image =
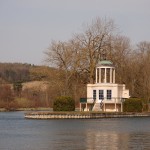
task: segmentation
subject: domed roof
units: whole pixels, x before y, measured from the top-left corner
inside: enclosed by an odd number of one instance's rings
[[[98,66],[113,66],[113,63],[111,61],[107,60],[101,60],[103,61],[99,61],[97,65]]]

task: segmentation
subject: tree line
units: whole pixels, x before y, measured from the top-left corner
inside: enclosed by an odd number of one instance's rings
[[[50,94],[53,89],[50,89],[49,86],[50,85],[48,81],[51,81],[56,71],[55,72],[56,69],[45,66],[36,66],[28,64],[14,63],[0,63],[0,108],[10,109],[25,108],[49,107],[52,107],[52,103],[53,95],[55,94]]]
[[[19,81],[26,82],[24,81],[28,81],[30,80],[29,71],[29,70],[31,66],[30,64],[13,63],[12,63],[0,63],[0,81],[1,85],[3,83],[11,83]]]
[[[49,72],[51,72],[56,69],[45,66],[38,66],[29,64],[15,63],[0,63],[0,84],[6,83],[23,82],[35,81],[36,79],[36,81],[47,80],[49,77]]]

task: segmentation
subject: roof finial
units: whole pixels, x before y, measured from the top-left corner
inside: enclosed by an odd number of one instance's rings
[[[101,56],[101,60],[106,60],[106,50],[102,50]]]

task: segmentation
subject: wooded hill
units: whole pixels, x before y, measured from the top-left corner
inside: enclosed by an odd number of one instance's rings
[[[14,109],[18,108],[45,107],[51,107],[52,104],[51,99],[53,98],[53,94],[48,94],[51,92],[49,86],[50,88],[50,81],[54,81],[53,77],[56,73],[56,69],[44,66],[36,66],[28,64],[14,63],[0,63],[0,108]]]
[[[117,27],[112,19],[106,19],[97,18],[90,24],[86,24],[84,27],[82,32],[74,34],[72,38],[71,38],[66,41],[52,41],[49,47],[45,52],[46,56],[48,62],[56,67],[60,70],[63,70],[65,83],[64,86],[65,91],[65,95],[67,95],[73,91],[73,92],[81,86],[77,85],[82,83],[84,84],[89,83],[95,83],[95,68],[97,64],[100,60],[106,59],[112,61],[116,69],[116,83],[125,84],[128,89],[129,89],[131,97],[135,97],[142,98],[149,102],[150,98],[150,41],[142,41],[136,44],[131,43],[130,38],[120,34]],[[80,90],[84,91],[83,89]]]

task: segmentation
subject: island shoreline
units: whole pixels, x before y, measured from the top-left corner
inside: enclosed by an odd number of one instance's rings
[[[25,113],[25,116],[23,116],[27,119],[92,119],[109,118],[123,118],[140,117],[150,117],[150,112],[144,112],[140,113],[134,112],[129,113],[125,112],[120,113],[116,112],[77,112],[79,111],[71,112],[57,112],[43,111],[45,112],[40,111],[38,112],[29,112]]]

